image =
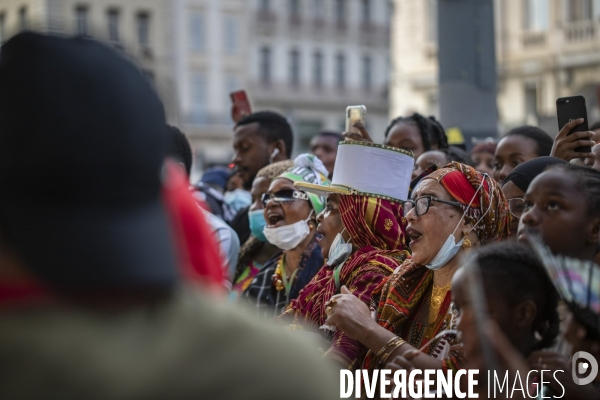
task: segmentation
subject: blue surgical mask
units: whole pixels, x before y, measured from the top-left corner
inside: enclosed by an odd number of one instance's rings
[[[345,229],[342,232],[337,234],[333,241],[329,250],[328,258],[327,263],[329,266],[334,267],[342,263],[349,257],[352,252],[352,244],[345,242],[342,235]]]
[[[464,242],[464,238],[457,243],[455,243],[455,239],[454,234],[450,234],[448,238],[442,247],[430,263],[425,266],[431,270],[439,270],[444,266],[457,254],[461,247],[463,242]]]
[[[267,240],[265,236],[263,231],[266,226],[266,221],[264,217],[264,210],[254,210],[248,212],[249,223],[251,232],[258,240],[262,242],[266,242]]]
[[[477,194],[482,187],[485,180],[488,175],[484,174],[482,181],[465,210],[454,231],[448,238],[442,247],[438,252],[434,258],[426,267],[431,270],[438,270],[445,266],[448,262],[454,258],[460,249],[466,237],[466,235],[456,244],[454,234],[462,222],[466,215],[466,211],[471,205]],[[483,218],[491,208],[491,201],[490,205],[486,211],[478,221],[470,229],[469,234],[483,219]]]
[[[224,201],[229,207],[233,209],[235,213],[239,212],[242,209],[249,206],[252,202],[252,198],[251,194],[247,191],[242,189],[236,189],[233,191],[225,193],[224,197]]]

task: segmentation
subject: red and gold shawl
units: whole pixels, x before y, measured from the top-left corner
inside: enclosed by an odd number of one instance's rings
[[[359,247],[345,262],[339,272],[340,284],[347,286],[349,290],[366,304],[370,304],[372,291],[409,256],[405,248],[404,231],[405,227],[401,204],[390,200],[364,196],[348,195],[340,195],[340,206],[341,218],[355,245]],[[325,306],[328,300],[338,292],[332,268],[326,264],[290,304],[280,319],[292,316],[294,323],[288,326],[292,329],[317,329],[324,324],[326,319]],[[352,369],[358,368],[366,352],[366,347],[337,330],[331,337],[332,343],[325,355],[342,363],[345,368]]]

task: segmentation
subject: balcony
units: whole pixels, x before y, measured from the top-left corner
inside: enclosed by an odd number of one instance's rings
[[[533,48],[542,48],[546,47],[548,39],[547,38],[547,32],[526,31],[522,33],[521,39],[521,43],[524,48],[532,49]]]
[[[590,20],[588,21],[582,21],[574,22],[570,23],[563,28],[564,38],[567,43],[576,43],[587,42],[597,40],[597,22]]]
[[[370,108],[379,111],[386,111],[388,102],[387,95],[387,87],[382,85],[378,86],[374,86],[368,90],[358,87],[336,88],[338,87],[324,85],[320,87],[316,87],[310,84],[304,84],[296,86],[286,83],[272,83],[268,85],[258,82],[251,82],[248,89],[252,94],[255,101],[263,106],[267,106],[279,108],[290,106],[299,106],[308,108],[327,109],[325,108],[338,109],[343,109],[349,104],[365,104]]]

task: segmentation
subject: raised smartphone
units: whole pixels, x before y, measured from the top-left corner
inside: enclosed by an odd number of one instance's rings
[[[581,94],[576,96],[564,97],[556,100],[557,114],[558,123],[559,127],[559,131],[570,121],[580,118],[584,118],[584,122],[571,130],[568,134],[569,135],[575,132],[589,131],[589,127],[585,99]],[[591,153],[591,149],[588,145],[588,147],[579,147],[574,150],[577,152]]]
[[[360,133],[357,128],[353,126],[356,122],[360,122],[365,126],[366,107],[363,105],[357,105],[355,106],[348,106],[346,109],[346,127],[345,132]]]
[[[245,90],[241,90],[230,93],[230,97],[233,105],[232,117],[235,122],[239,121],[241,118],[252,113],[250,103],[247,94]]]

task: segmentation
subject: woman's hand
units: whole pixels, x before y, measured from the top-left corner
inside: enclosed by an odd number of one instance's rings
[[[576,152],[575,149],[579,147],[592,147],[596,144],[592,139],[594,136],[594,132],[590,131],[582,132],[575,132],[570,135],[567,134],[574,128],[584,122],[584,118],[579,118],[568,123],[562,128],[556,137],[550,155],[554,157],[562,159],[568,162],[576,158],[595,158],[595,153],[588,153]]]
[[[357,340],[364,344],[364,338],[368,333],[368,327],[379,326],[372,317],[368,306],[350,292],[346,286],[342,286],[341,290],[341,294],[334,295],[327,304],[326,311],[329,316],[326,321],[326,325],[331,325],[342,331],[351,338]]]
[[[362,123],[358,122],[357,122],[352,126],[359,130],[359,133],[351,132],[345,132],[341,135],[346,139],[358,141],[370,142],[372,143],[374,142],[370,135]]]

